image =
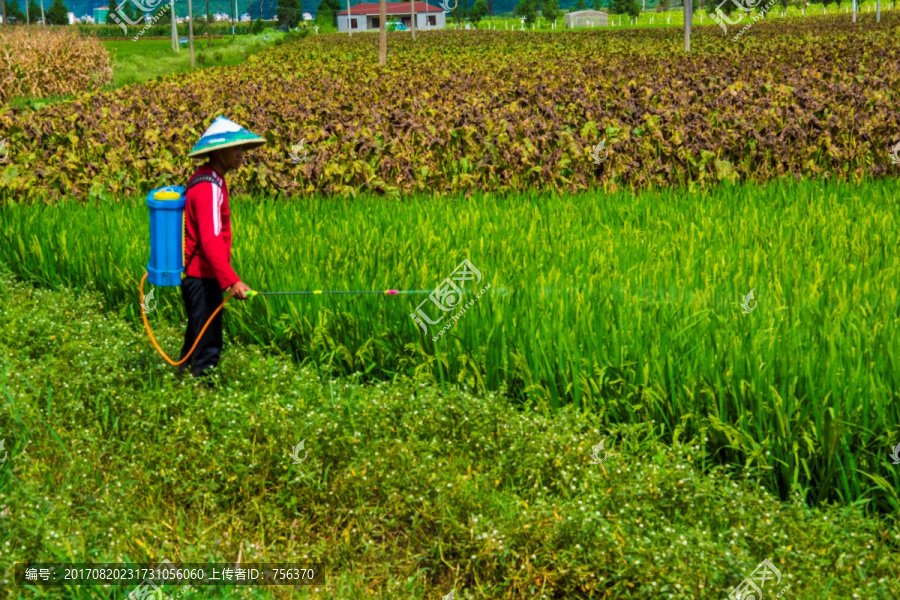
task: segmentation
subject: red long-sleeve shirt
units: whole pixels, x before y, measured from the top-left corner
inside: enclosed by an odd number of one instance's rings
[[[211,166],[203,165],[193,175],[213,175],[221,184],[217,185],[210,182],[201,182],[187,190],[184,217],[185,223],[184,258],[186,262],[194,251],[198,238],[201,246],[185,271],[187,276],[202,278],[215,278],[223,290],[240,281],[230,264],[231,252],[231,227],[227,183]]]

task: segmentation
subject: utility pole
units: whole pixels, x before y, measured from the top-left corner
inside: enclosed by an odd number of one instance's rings
[[[4,27],[8,25],[6,9],[6,5],[4,1],[5,0],[0,0],[0,10],[2,10],[2,15],[3,25]]]
[[[857,4],[856,0],[852,0],[852,22],[855,23],[857,22]]]
[[[348,33],[348,37],[352,37],[352,22],[351,7],[350,0],[347,0],[347,7],[348,17],[347,21]]]
[[[232,40],[234,43],[235,31],[235,18],[237,15],[237,0],[234,0],[233,7],[230,2],[229,10],[232,14]]]
[[[684,4],[683,13],[684,11],[684,44],[685,52],[690,53],[691,22],[692,12],[692,0],[683,0]]]
[[[416,0],[410,0],[412,8],[411,34],[412,39],[415,40],[416,26],[416,17],[415,4]]]
[[[386,0],[380,0],[380,8],[379,31],[380,36],[379,45],[379,63],[382,67],[386,66],[387,50],[386,23]]]
[[[208,48],[212,47],[211,46],[211,24],[209,8],[209,0],[206,0],[206,10],[207,28],[208,44]]]
[[[188,0],[188,8],[189,28],[188,26],[189,39],[190,55],[191,67],[194,68],[195,64],[194,50],[193,37],[193,21],[192,0]]]
[[[173,52],[180,52],[180,46],[177,27],[177,20],[175,12],[175,0],[171,0],[171,33],[173,49]]]
[[[26,0],[25,4],[26,10],[26,23],[29,27],[30,25],[30,15],[29,6],[30,2]]]
[[[42,27],[46,27],[45,11],[44,10],[43,0],[40,0],[41,13],[42,21]]]
[[[881,11],[880,0],[876,0],[876,22],[880,24],[881,16]]]

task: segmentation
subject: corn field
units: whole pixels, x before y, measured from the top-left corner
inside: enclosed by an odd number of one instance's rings
[[[0,28],[0,105],[18,97],[40,98],[49,96],[75,94],[92,90],[99,86],[112,83],[112,72],[108,53],[96,39],[80,37],[76,32],[68,28],[43,29],[38,27]]]

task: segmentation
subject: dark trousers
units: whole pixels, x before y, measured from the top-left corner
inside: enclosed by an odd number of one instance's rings
[[[212,314],[224,299],[224,294],[216,279],[185,277],[181,284],[182,295],[188,320],[184,344],[180,357],[182,360],[193,345],[199,333]],[[181,368],[185,371],[187,367],[195,377],[204,375],[207,371],[217,365],[223,346],[223,314],[221,310],[212,321],[189,359]]]

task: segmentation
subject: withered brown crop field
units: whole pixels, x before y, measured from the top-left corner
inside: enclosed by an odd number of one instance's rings
[[[44,29],[40,28],[2,27],[0,31],[0,105],[16,97],[40,97],[81,93],[96,89],[100,85],[112,83],[112,72],[109,55],[97,39],[80,36],[68,28]]]
[[[538,34],[488,31],[423,32],[414,44],[405,34],[390,34],[388,70],[377,69],[377,36],[316,36],[261,53],[240,66],[205,69],[104,93],[88,93],[71,102],[33,112],[9,107],[0,112],[0,129],[10,137],[11,162],[0,175],[0,200],[99,196],[109,192],[118,198],[140,194],[161,184],[183,182],[191,168],[187,151],[218,113],[266,134],[270,145],[251,154],[251,166],[234,179],[233,188],[250,194],[327,195],[372,191],[394,196],[416,192],[467,193],[477,189],[501,192],[535,188],[565,190],[642,188],[735,180],[763,181],[778,177],[853,178],[890,174],[889,148],[900,139],[898,91],[900,87],[900,15],[887,11],[880,25],[867,13],[855,24],[845,15],[756,23],[739,43],[723,37],[718,26],[695,28],[692,54],[683,54],[680,29],[659,29]],[[292,146],[302,141],[309,160],[295,167],[288,156]],[[602,140],[610,155],[598,165],[589,154]]]

